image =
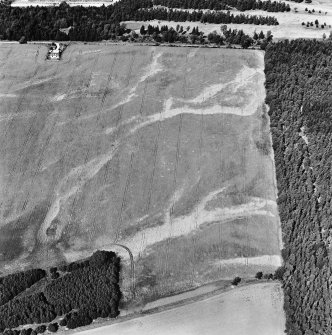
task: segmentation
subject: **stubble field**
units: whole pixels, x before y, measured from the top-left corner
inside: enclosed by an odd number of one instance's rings
[[[213,296],[206,299],[168,310],[156,314],[148,315],[123,322],[94,329],[90,329],[79,333],[81,335],[104,335],[108,334],[127,335],[133,334],[138,335],[149,335],[158,334],[162,335],[185,334],[198,335],[202,334],[217,335],[221,334],[226,335],[283,335],[285,321],[282,308],[283,304],[283,300],[281,288],[279,283],[265,283],[244,287]]]
[[[220,279],[231,279],[236,275],[251,276],[260,270],[273,272],[280,263],[279,219],[275,200],[276,190],[268,118],[264,105],[265,94],[263,53],[257,51],[219,50],[188,48],[89,45],[73,44],[68,47],[61,62],[45,61],[46,47],[39,45],[16,45],[2,44],[0,50],[1,73],[0,88],[1,185],[0,264],[3,274],[28,267],[48,266],[89,256],[94,249],[111,249],[121,253],[124,259],[122,286],[125,300],[130,298],[129,290],[131,283],[128,254],[113,243],[129,247],[135,259],[136,298],[138,302],[149,301]]]

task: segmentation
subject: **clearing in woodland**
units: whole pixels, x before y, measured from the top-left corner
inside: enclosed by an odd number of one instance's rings
[[[0,268],[7,273],[30,267],[44,267],[89,256],[96,249],[114,249],[128,259],[128,254],[113,244],[125,245],[132,251],[135,261],[136,299],[139,304],[217,280],[252,276],[258,271],[272,272],[281,264],[279,219],[276,203],[276,189],[267,111],[265,104],[263,52],[213,49],[90,45],[70,44],[60,62],[45,61],[46,47],[41,45],[24,45],[2,44],[0,51],[1,67],[0,97],[1,101],[0,128],[1,151],[0,158]],[[123,266],[122,286],[125,300],[130,298],[130,266]]]

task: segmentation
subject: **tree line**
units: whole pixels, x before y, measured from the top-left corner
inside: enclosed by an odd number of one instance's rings
[[[264,50],[268,44],[272,41],[272,36],[269,31],[265,36],[262,30],[259,34],[255,32],[252,38],[243,32],[243,30],[231,29],[227,29],[227,26],[222,26],[222,33],[220,34],[215,31],[211,32],[207,36],[197,27],[193,27],[190,32],[190,27],[185,28],[178,24],[175,29],[166,25],[160,26],[162,27],[149,25],[146,28],[143,24],[140,29],[140,35],[133,32],[121,40],[125,41],[142,42],[173,43],[179,42],[182,43],[199,44],[203,45],[208,44],[223,45],[227,44],[228,46],[235,45],[239,45],[245,49],[254,46],[258,47]]]
[[[331,173],[332,169],[332,90],[330,84],[332,80],[332,42],[301,40],[287,41],[268,45],[265,57],[266,89],[267,93],[266,101],[270,108],[271,128],[275,158],[278,189],[278,204],[281,221],[284,246],[282,253],[284,261],[282,276],[285,299],[284,306],[286,317],[286,329],[289,334],[332,334],[332,306],[331,301],[332,275],[329,257],[332,235],[332,199],[331,195],[332,183]]]
[[[156,19],[161,20],[169,20],[181,22],[190,21],[217,23],[241,23],[274,25],[279,23],[274,17],[240,15],[220,12],[203,13],[202,11],[195,11],[191,13],[187,11],[159,9],[154,9],[152,0],[121,0],[111,5],[107,6],[95,7],[70,6],[64,2],[58,6],[50,7],[12,7],[0,2],[0,39],[13,40],[20,40],[23,35],[28,40],[48,40],[97,41],[115,39],[129,32],[120,22],[131,20],[140,20],[144,21]]]
[[[151,0],[137,0],[134,2],[130,0],[122,0],[110,6],[92,7],[75,6],[71,7],[63,1],[59,6],[41,7],[11,7],[4,4],[0,4],[0,39],[17,40],[24,36],[29,40],[66,40],[89,41],[96,41],[112,39],[125,33],[125,29],[120,22],[132,19],[134,13],[140,8],[148,8],[153,6]],[[63,28],[70,28],[68,34],[62,31]]]
[[[0,306],[0,332],[14,328],[26,324],[38,324],[50,322],[57,317],[63,317],[63,321],[68,327],[73,328],[91,323],[95,319],[99,317],[116,317],[119,313],[118,308],[121,295],[119,284],[120,259],[113,252],[97,251],[87,260],[81,263],[77,262],[72,263],[59,269],[53,268],[50,273],[58,273],[58,275],[49,280],[47,284],[35,292],[24,296],[15,298]],[[51,329],[57,329],[54,323]]]
[[[148,9],[142,8],[133,14],[132,20],[137,21],[159,20],[181,22],[189,21],[194,22],[210,23],[221,24],[228,24],[232,23],[237,24],[244,24],[267,25],[278,25],[279,23],[275,17],[267,16],[247,15],[241,14],[235,15],[230,12],[210,11],[205,12],[200,10],[198,11],[179,10],[175,9],[176,10],[165,8],[150,8]]]
[[[241,0],[243,1],[235,0],[172,0],[153,0],[153,4],[163,6],[170,8],[193,9],[227,10],[234,8],[241,11],[252,10],[258,9],[270,12],[281,12],[290,11],[290,5],[282,2],[273,1]]]

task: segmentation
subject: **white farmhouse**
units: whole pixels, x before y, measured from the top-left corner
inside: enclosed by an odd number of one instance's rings
[[[60,57],[62,52],[64,48],[62,44],[58,43],[52,43],[52,44],[48,52],[48,59],[53,60],[60,60]]]

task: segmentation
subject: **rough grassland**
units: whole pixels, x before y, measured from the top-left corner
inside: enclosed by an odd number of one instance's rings
[[[218,279],[253,275],[257,270],[272,271],[280,264],[279,221],[275,200],[275,185],[268,119],[263,105],[264,95],[263,53],[224,50],[71,44],[60,62],[45,61],[46,47],[37,45],[2,45],[0,50],[1,72],[0,101],[0,172],[0,267],[4,273],[32,266],[49,266],[65,260],[72,261],[89,255],[97,248],[115,249],[114,243],[120,243],[130,248],[135,258],[137,298],[153,299]],[[130,284],[128,270],[124,267],[123,290]]]

